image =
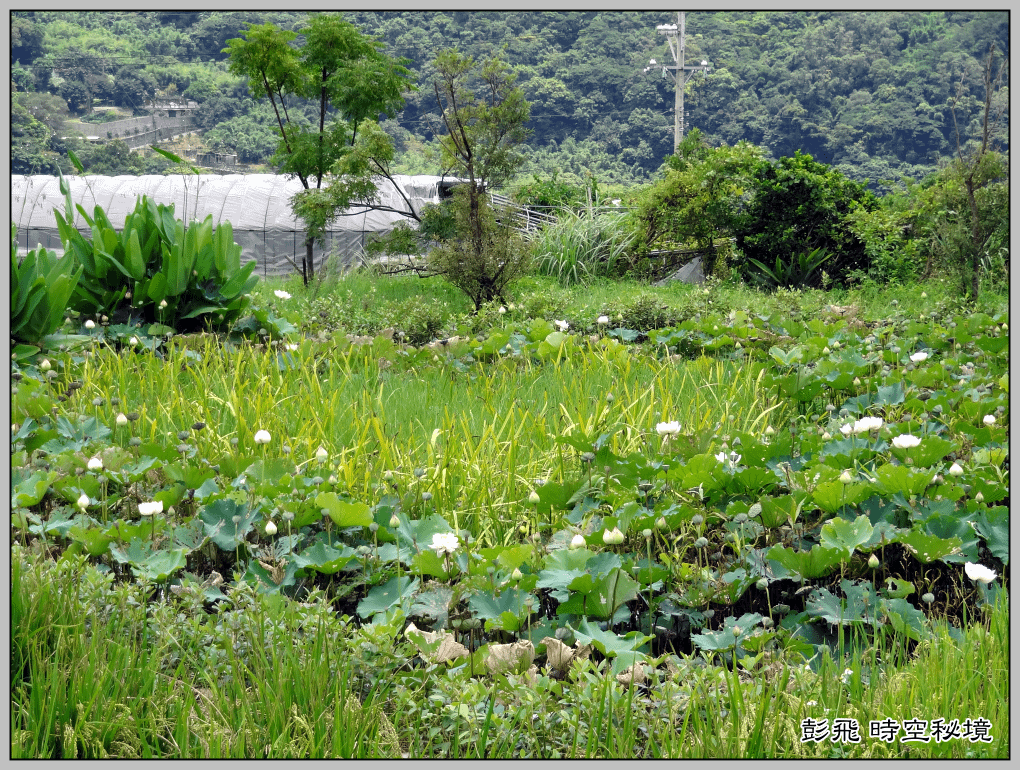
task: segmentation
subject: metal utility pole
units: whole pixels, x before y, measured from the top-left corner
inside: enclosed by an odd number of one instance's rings
[[[684,88],[689,79],[697,72],[709,72],[713,68],[707,60],[702,60],[700,65],[689,66],[685,65],[685,12],[678,12],[678,25],[656,25],[657,33],[666,36],[675,62],[673,66],[663,64],[659,66],[654,59],[650,60],[645,72],[660,66],[664,77],[668,72],[673,76],[675,83],[675,114],[674,137],[674,155],[684,134]]]

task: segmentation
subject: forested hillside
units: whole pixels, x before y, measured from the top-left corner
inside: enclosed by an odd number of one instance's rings
[[[1010,55],[1007,12],[745,12],[687,13],[687,59],[711,61],[714,70],[691,79],[686,97],[687,127],[698,127],[711,146],[747,140],[777,159],[801,151],[859,181],[925,177],[957,149],[950,105],[962,80],[957,116],[963,137],[974,136],[980,116],[982,63],[992,42],[1003,56]],[[419,83],[400,116],[382,124],[396,138],[401,171],[434,173],[439,170],[426,154],[435,124],[432,62],[437,52],[450,46],[477,57],[499,52],[516,70],[531,108],[529,165],[523,171],[580,182],[589,173],[606,182],[625,184],[649,182],[673,148],[673,82],[658,69],[645,72],[649,59],[672,64],[665,37],[656,34],[656,24],[676,23],[675,12],[359,12],[343,16],[384,43],[387,55],[406,58]],[[93,98],[133,110],[154,94],[178,94],[200,102],[199,119],[208,147],[237,153],[243,163],[266,163],[275,147],[274,119],[269,105],[252,102],[245,83],[227,72],[224,46],[254,21],[299,30],[307,21],[304,12],[17,12],[12,13],[12,140],[15,173],[67,170],[66,120],[73,114],[89,114]]]

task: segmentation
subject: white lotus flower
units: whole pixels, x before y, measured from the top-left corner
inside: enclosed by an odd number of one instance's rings
[[[958,463],[954,462],[951,466],[949,470],[949,475],[956,477],[962,476],[965,470]]]
[[[265,430],[258,430],[254,436],[254,440],[256,444],[268,444],[271,440],[271,436],[269,432]]]
[[[892,439],[893,446],[900,449],[907,449],[915,447],[921,443],[921,439],[910,434],[902,434]]]
[[[915,363],[919,363],[925,361],[928,357],[927,353],[923,351],[918,351],[920,352],[915,353],[910,356],[910,360]]]
[[[83,493],[76,502],[77,507],[79,507],[83,512],[91,503],[89,497]]]
[[[138,345],[139,341],[137,337],[136,336],[132,336],[129,340],[129,345],[130,343],[133,347],[134,346]]]
[[[841,427],[841,432],[846,436],[850,431],[855,435],[865,434],[866,433],[879,430],[884,425],[882,418],[876,416],[872,417],[864,417],[854,422],[849,431],[846,430],[847,426]]]
[[[128,421],[127,416],[123,413],[119,413],[116,418],[116,425],[121,427],[127,425]]]
[[[602,325],[608,325],[610,320],[607,315],[602,315],[597,318],[597,324]]]
[[[569,546],[570,549],[575,550],[579,548],[585,547],[586,542],[585,538],[580,534],[576,534],[571,540]]]
[[[569,330],[569,323],[563,320],[555,320],[554,323],[558,330],[562,332]]]
[[[95,328],[95,323],[94,321],[90,319],[85,322],[85,328],[90,330]]]
[[[989,414],[984,416],[983,423],[988,426],[992,426],[996,423],[996,419],[994,415]]]
[[[275,296],[281,299],[287,300],[291,298],[291,296],[288,292],[281,290],[274,290]]]
[[[94,456],[88,460],[87,466],[88,470],[92,470],[94,471],[103,469],[103,464],[102,460],[98,456]]]
[[[656,423],[656,432],[661,436],[671,436],[680,432],[681,426],[678,421],[673,421],[669,422]]]
[[[965,571],[968,577],[973,580],[986,585],[997,578],[997,574],[990,569],[980,564],[968,562],[965,565]]]
[[[460,546],[457,534],[451,533],[434,533],[431,547],[436,551],[439,556],[446,554],[453,554]]]
[[[150,502],[138,504],[138,510],[140,515],[145,516],[151,516],[163,512],[163,502],[158,500]]]
[[[506,309],[503,305],[498,308],[498,314],[502,315],[506,313]]]

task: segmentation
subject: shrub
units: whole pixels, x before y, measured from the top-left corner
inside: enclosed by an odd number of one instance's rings
[[[475,198],[477,211],[471,211],[468,184],[454,190],[453,203],[459,237],[444,242],[429,254],[429,267],[440,273],[452,284],[463,291],[474,303],[476,311],[485,303],[497,299],[503,301],[507,287],[527,273],[531,263],[531,252],[519,234],[509,227],[497,222],[495,212],[484,197]]]
[[[444,320],[450,311],[445,303],[439,302],[434,300],[428,301],[420,297],[411,297],[398,304],[396,314],[397,328],[404,333],[404,341],[417,346],[430,342],[437,337],[444,324]]]
[[[662,302],[660,298],[650,293],[642,293],[630,301],[608,307],[606,313],[613,324],[625,328],[644,331],[675,325],[692,316],[694,311],[690,308],[678,309]]]
[[[808,155],[797,152],[794,157],[785,157],[774,163],[761,161],[754,170],[751,197],[736,229],[737,245],[745,260],[737,264],[745,280],[758,273],[751,259],[772,266],[777,258],[783,263],[804,257],[818,249],[824,249],[833,255],[825,269],[837,285],[845,285],[854,271],[867,271],[868,258],[864,245],[851,228],[849,214],[859,207],[869,210],[875,208],[876,200],[863,184],[852,181],[824,164],[816,162]],[[821,273],[811,272],[808,286],[814,287],[820,284]]]

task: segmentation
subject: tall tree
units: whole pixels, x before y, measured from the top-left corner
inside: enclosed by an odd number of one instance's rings
[[[496,57],[488,59],[477,73],[474,60],[453,50],[440,52],[435,61],[436,75],[434,90],[445,133],[439,137],[444,168],[466,180],[456,191],[456,215],[462,247],[448,245],[436,254],[437,265],[447,278],[471,297],[477,310],[485,302],[501,297],[506,285],[521,274],[527,259],[526,250],[520,248],[511,229],[497,223],[486,193],[510,180],[524,162],[522,147],[531,132],[525,127],[530,115],[530,108],[509,67]]]
[[[994,228],[988,225],[988,218],[983,215],[978,199],[983,188],[1003,179],[1007,174],[1004,159],[993,149],[994,133],[1002,113],[993,109],[994,95],[1001,85],[1006,66],[1006,59],[1001,62],[997,73],[993,75],[993,63],[996,46],[991,43],[983,70],[984,96],[981,123],[981,135],[976,147],[966,152],[961,139],[961,133],[957,120],[957,105],[963,93],[964,79],[962,75],[954,100],[951,105],[955,135],[959,174],[965,188],[970,217],[970,241],[963,256],[969,264],[971,299],[978,299],[980,281],[981,257]],[[966,293],[967,288],[965,280],[963,288]]]
[[[269,98],[279,128],[279,141],[274,159],[282,171],[297,177],[305,189],[292,200],[295,212],[306,225],[306,252],[301,269],[306,283],[314,276],[313,243],[323,235],[329,222],[352,203],[372,206],[376,197],[375,174],[386,174],[387,154],[392,155],[392,145],[381,131],[368,128],[381,115],[394,117],[403,104],[403,93],[411,88],[408,68],[381,52],[382,44],[361,34],[355,27],[334,14],[312,14],[308,26],[299,31],[305,40],[301,48],[291,45],[299,35],[270,24],[250,25],[243,38],[228,40],[229,71],[247,77],[250,93]],[[304,98],[316,104],[315,123],[304,119],[297,103]],[[373,142],[358,142],[359,131],[369,134]]]

